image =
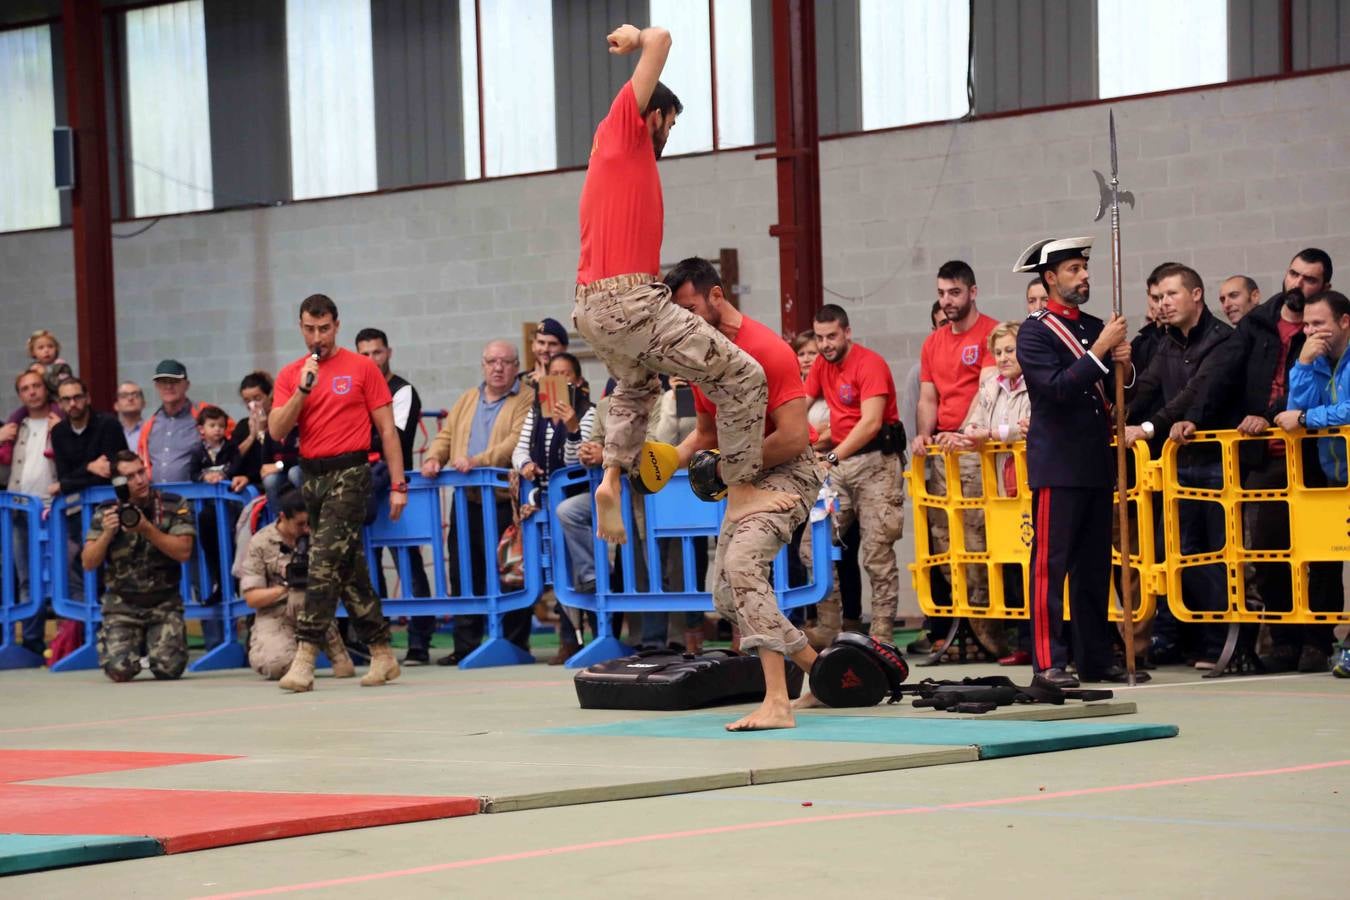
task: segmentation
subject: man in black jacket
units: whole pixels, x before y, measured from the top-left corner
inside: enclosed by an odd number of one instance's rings
[[[1039,271],[1049,293],[1048,308],[1029,317],[1018,332],[1017,353],[1029,391],[1033,424],[1027,439],[1028,482],[1033,491],[1033,534],[1031,552],[1031,614],[1034,670],[1059,686],[1075,687],[1079,680],[1068,674],[1069,644],[1064,633],[1064,579],[1069,578],[1073,658],[1083,681],[1125,681],[1125,668],[1114,664],[1108,610],[1114,469],[1108,397],[1113,393],[1112,361],[1121,362],[1132,375],[1125,319],[1114,315],[1108,324],[1079,310],[1089,295],[1087,256],[1093,240],[1085,237],[1040,241],[1025,250],[1014,272]]]
[[[1162,293],[1159,287],[1160,273],[1168,268],[1179,264],[1171,261],[1162,263],[1153,269],[1146,281],[1146,322],[1131,340],[1132,361],[1137,372],[1142,373],[1146,371],[1163,336],[1164,326],[1160,320],[1162,299]]]
[[[1248,436],[1268,433],[1276,415],[1286,409],[1289,371],[1303,348],[1302,312],[1306,299],[1330,287],[1334,268],[1329,254],[1318,248],[1305,248],[1292,259],[1285,275],[1282,292],[1255,307],[1240,321],[1237,332],[1241,344],[1243,371],[1242,419],[1237,429]],[[1271,626],[1272,652],[1261,660],[1269,671],[1324,671],[1333,640],[1331,625],[1289,626]],[[1245,489],[1284,489],[1287,483],[1284,441],[1244,442],[1241,455]],[[1253,549],[1289,547],[1289,512],[1278,504],[1259,503],[1253,523]],[[1291,572],[1286,565],[1258,563],[1255,567],[1261,601],[1269,611],[1288,611],[1292,604]],[[1344,602],[1339,563],[1309,566],[1309,594],[1315,609],[1340,610]],[[1305,441],[1303,445],[1305,478],[1310,486],[1321,486],[1322,470],[1316,459],[1316,441]]]
[[[367,327],[358,333],[354,342],[357,352],[373,361],[385,377],[393,399],[392,408],[395,427],[399,435],[405,472],[415,472],[413,461],[415,439],[421,420],[422,403],[415,387],[400,375],[392,373],[390,363],[392,353],[386,333],[379,329]],[[430,663],[429,647],[435,628],[435,616],[413,616],[408,629],[408,647],[402,663],[411,667]],[[411,570],[411,597],[429,597],[431,592],[420,548],[411,546],[407,551]],[[375,574],[377,588],[381,597],[389,596],[382,564]],[[381,478],[387,481],[387,467],[381,462],[372,468],[372,479],[378,483]],[[382,448],[378,433],[372,430],[372,451],[382,456]],[[382,493],[377,490],[372,492],[373,497]],[[408,586],[402,587],[406,594]]]
[[[88,390],[82,380],[71,377],[58,386],[58,402],[66,418],[53,427],[51,435],[52,449],[62,494],[76,493],[92,486],[109,484],[112,475],[113,461],[119,451],[127,449],[124,433],[116,417],[91,410]]]
[[[1197,430],[1232,428],[1241,417],[1235,375],[1240,362],[1239,343],[1233,340],[1233,328],[1210,313],[1205,303],[1203,284],[1199,274],[1186,265],[1172,264],[1154,271],[1161,300],[1160,318],[1166,327],[1148,368],[1142,372],[1131,395],[1127,441],[1164,438],[1183,445],[1191,442]],[[1180,550],[1184,555],[1221,550],[1226,540],[1224,509],[1215,503],[1182,501],[1179,510]],[[1222,651],[1223,632],[1221,628],[1181,629],[1167,610],[1161,610],[1154,627],[1153,646],[1155,661],[1165,660],[1187,630],[1196,641],[1191,653],[1198,668],[1210,668]],[[1186,608],[1203,611],[1226,610],[1226,570],[1220,565],[1187,568],[1181,577]],[[1221,458],[1214,444],[1179,449],[1178,472],[1181,483],[1189,487],[1217,489],[1223,486]]]

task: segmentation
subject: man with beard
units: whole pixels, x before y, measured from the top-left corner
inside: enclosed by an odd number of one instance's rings
[[[661,391],[658,373],[700,383],[719,409],[718,432],[723,477],[728,485],[728,517],[734,522],[754,513],[787,510],[796,501],[783,493],[753,486],[760,469],[767,388],[763,370],[751,357],[702,320],[672,302],[669,289],[658,280],[663,223],[663,198],[656,163],[683,105],[659,79],[671,46],[670,32],[656,26],[640,30],[626,23],[607,36],[611,54],[641,53],[631,79],[620,89],[605,119],[598,125],[579,205],[580,251],[573,318],[577,328],[617,380],[605,426],[604,477],[595,494],[598,537],[618,544],[628,540],[620,509],[621,473],[633,470],[645,436],[650,412]]]
[[[1289,372],[1302,353],[1305,342],[1303,315],[1306,300],[1330,288],[1333,269],[1331,257],[1319,248],[1305,248],[1290,261],[1280,293],[1254,308],[1238,323],[1237,338],[1242,342],[1242,371],[1234,375],[1243,385],[1243,415],[1237,431],[1247,435],[1264,435],[1287,405]],[[1272,651],[1261,660],[1268,671],[1325,671],[1332,640],[1331,625],[1275,625],[1271,626]],[[1287,487],[1286,447],[1282,439],[1265,442],[1244,442],[1239,449],[1245,489],[1282,489]],[[1258,503],[1252,525],[1253,549],[1289,547],[1289,513],[1276,504]],[[1309,565],[1309,593],[1313,609],[1341,610],[1343,591],[1338,563]],[[1275,611],[1291,609],[1291,572],[1285,565],[1255,565],[1258,592],[1265,608]],[[1316,442],[1304,442],[1304,473],[1309,487],[1325,486],[1324,474],[1316,459]]]
[[[1108,606],[1115,457],[1111,449],[1112,429],[1109,399],[1114,389],[1111,361],[1122,362],[1133,375],[1124,317],[1113,316],[1108,324],[1079,310],[1089,297],[1088,257],[1091,237],[1040,240],[1022,253],[1013,272],[1039,272],[1050,296],[1047,309],[1029,317],[1018,333],[1017,354],[1028,387],[1034,424],[1027,437],[1028,482],[1033,492],[1033,529],[1030,582],[1034,669],[1042,677],[1061,687],[1076,687],[1080,680],[1067,673],[1070,642],[1065,640],[1064,579],[1069,577],[1073,656],[1083,681],[1125,681],[1126,670],[1113,662]]]
[[[815,314],[814,325],[819,353],[803,386],[808,400],[823,396],[830,410],[830,426],[834,447],[824,458],[831,484],[839,492],[834,522],[841,535],[857,520],[860,533],[860,560],[872,588],[871,638],[891,643],[899,591],[899,570],[894,544],[903,535],[903,494],[900,472],[904,429],[899,423],[896,391],[888,364],[877,352],[853,343],[847,312],[836,304],[826,304]],[[829,604],[838,604],[836,593],[821,602],[820,616],[835,624],[840,620]]]
[[[977,308],[978,288],[973,271],[965,261],[954,260],[943,263],[937,274],[937,301],[947,321],[925,338],[920,357],[920,392],[917,416],[917,431],[910,446],[915,456],[923,456],[928,446],[936,441],[943,449],[954,450],[964,449],[958,435],[982,382],[997,373],[987,339],[999,323],[993,317],[980,313]],[[932,551],[940,554],[949,551],[951,523],[939,512],[927,520]],[[946,495],[948,488],[945,470],[940,459],[926,462],[925,479],[928,492],[936,497]],[[962,458],[966,466],[978,466],[978,457],[967,455]],[[941,573],[950,584],[950,570],[944,566]]]

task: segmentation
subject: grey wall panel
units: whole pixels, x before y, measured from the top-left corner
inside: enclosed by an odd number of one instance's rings
[[[1350,64],[1350,0],[1292,0],[1293,28],[1293,69],[1298,70],[1313,69]]]
[[[755,125],[754,134],[756,143],[773,143],[775,139],[772,15],[771,0],[751,0],[753,93]]]
[[[853,132],[862,129],[859,0],[818,0],[815,10],[819,132],[821,136]],[[770,80],[773,71],[770,65]]]
[[[205,0],[204,6],[214,202],[217,209],[291,199],[289,125],[287,93],[285,4],[271,0]]]
[[[1096,3],[1071,0],[974,0],[971,25],[975,40],[975,112],[981,114],[1091,100],[1097,96]]]
[[[378,185],[381,189],[458,180],[464,178],[463,111],[458,0],[371,0]]]
[[[1235,80],[1274,75],[1281,71],[1281,38],[1280,34],[1281,0],[1228,0],[1228,79]]]
[[[633,57],[615,57],[605,51],[604,37],[617,26],[626,22],[642,28],[650,23],[649,4],[644,0],[553,0],[557,162],[559,168],[587,165],[596,124],[606,115],[615,95],[632,73]],[[678,86],[670,85],[678,96]]]

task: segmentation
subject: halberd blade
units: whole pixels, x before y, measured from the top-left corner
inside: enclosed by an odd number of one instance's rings
[[[1094,174],[1099,182],[1099,208],[1093,221],[1100,221],[1112,202],[1112,192],[1103,175],[1100,171],[1094,169]],[[1131,196],[1131,206],[1133,201]]]

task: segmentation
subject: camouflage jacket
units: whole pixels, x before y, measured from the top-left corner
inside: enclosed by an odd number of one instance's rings
[[[282,586],[285,582],[285,571],[294,549],[286,544],[274,522],[257,531],[249,540],[241,568],[240,595],[252,589]],[[284,595],[278,602],[269,607],[255,611],[258,616],[268,616],[284,613],[288,599]]]
[[[109,591],[130,594],[145,594],[177,590],[180,580],[181,566],[156,548],[147,537],[120,529],[109,547],[104,563],[105,580]],[[189,502],[178,495],[151,490],[147,507],[137,507],[160,530],[172,536],[196,536],[193,514]],[[102,518],[105,510],[117,506],[111,502],[100,506],[94,511],[86,542],[97,540],[103,533]]]

